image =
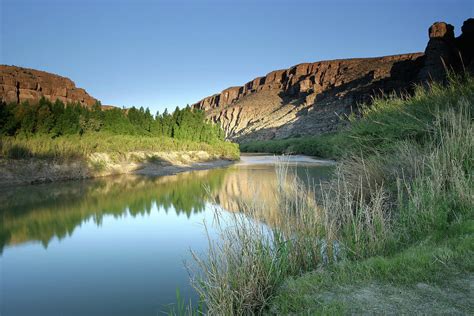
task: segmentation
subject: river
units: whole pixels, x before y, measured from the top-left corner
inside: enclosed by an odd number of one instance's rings
[[[182,297],[196,301],[197,297],[190,284],[185,262],[192,264],[190,249],[199,253],[206,251],[207,241],[202,222],[211,223],[216,209],[232,212],[239,211],[238,202],[257,198],[268,205],[268,213],[264,214],[265,221],[271,222],[276,213],[273,207],[276,157],[261,155],[242,155],[242,161],[229,167],[160,177],[126,175],[89,180],[62,182],[0,189],[0,215],[3,221],[0,229],[1,315],[159,315],[176,301],[176,289],[179,288]],[[303,156],[292,156],[289,169],[304,181],[317,182],[328,178],[332,169],[328,163]]]

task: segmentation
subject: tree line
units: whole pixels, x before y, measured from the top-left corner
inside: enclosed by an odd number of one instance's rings
[[[44,134],[49,135],[53,138],[58,136],[90,133],[95,132],[106,132],[111,134],[166,137],[209,143],[224,140],[224,133],[220,126],[206,121],[204,111],[192,109],[188,106],[182,109],[176,108],[174,112],[169,114],[166,109],[161,115],[158,111],[155,115],[151,114],[149,109],[141,107],[138,109],[134,107],[127,109],[114,108],[103,110],[99,102],[91,107],[86,107],[76,103],[65,104],[59,100],[53,102],[42,97],[37,103],[31,104],[24,102],[20,104],[10,103],[12,104],[0,103],[0,135],[7,136],[31,136],[37,134]]]

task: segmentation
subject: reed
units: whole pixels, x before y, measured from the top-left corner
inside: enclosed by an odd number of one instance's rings
[[[51,137],[42,135],[27,137],[10,137],[4,136],[0,137],[0,158],[17,159],[39,158],[40,159],[52,159],[59,160],[84,158],[93,153],[99,152],[108,153],[121,154],[134,151],[152,151],[156,152],[163,151],[206,151],[211,154],[216,154],[231,159],[237,159],[239,155],[238,145],[229,142],[221,141],[215,142],[211,144],[176,139],[165,137],[159,137],[128,135],[115,135],[104,133],[91,133],[81,136],[77,135],[63,136],[51,139]]]
[[[258,202],[258,197],[251,203],[241,203],[240,213],[226,214],[217,211],[212,228],[217,231],[217,238],[209,233],[209,250],[205,255],[193,253],[197,266],[192,272],[193,283],[205,304],[209,315],[244,315],[270,312],[276,295],[289,277],[296,277],[310,271],[325,271],[336,263],[352,264],[377,256],[393,256],[434,237],[442,239],[445,232],[458,229],[474,218],[474,185],[473,181],[474,159],[474,131],[472,120],[474,101],[473,80],[456,78],[447,86],[433,85],[428,88],[419,88],[413,97],[376,101],[373,108],[364,110],[364,119],[354,123],[351,130],[347,132],[354,144],[349,154],[341,160],[332,180],[328,183],[306,186],[301,183],[284,162],[278,166],[275,187],[275,199],[278,203],[279,220],[269,225],[261,216],[266,206]],[[405,261],[393,261],[391,268],[401,274],[411,272]],[[428,250],[422,247],[425,258]],[[277,301],[281,305],[281,294]]]

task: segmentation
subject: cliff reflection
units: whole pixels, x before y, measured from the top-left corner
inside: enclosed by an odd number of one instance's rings
[[[216,202],[224,209],[231,212],[237,212],[242,209],[241,204],[248,204],[258,203],[257,211],[254,215],[261,221],[273,226],[278,224],[280,208],[277,187],[277,176],[274,165],[254,165],[252,166],[236,166],[224,175],[224,180],[219,188],[213,191],[211,195]],[[289,166],[287,182],[289,186],[293,184],[293,177],[297,177],[304,184],[313,186],[330,177],[332,171],[332,167],[319,167]]]
[[[39,241],[46,247],[52,238],[56,237],[60,239],[70,236],[78,225],[90,219],[100,226],[104,216],[111,215],[118,218],[127,214],[133,216],[149,214],[155,205],[158,211],[168,212],[173,209],[177,215],[183,214],[188,217],[194,213],[203,211],[210,201],[216,201],[223,209],[234,212],[239,210],[239,203],[250,203],[257,200],[265,205],[261,219],[269,223],[273,223],[278,215],[275,194],[276,173],[273,166],[254,166],[240,167],[236,166],[231,168],[200,171],[156,178],[129,175],[92,180],[67,182],[5,189],[0,191],[0,215],[2,219],[0,230],[0,254],[6,245],[16,245],[31,241]],[[312,168],[306,170],[318,170],[314,177],[324,177],[329,173],[323,168]],[[306,176],[305,171],[299,170],[301,178]]]

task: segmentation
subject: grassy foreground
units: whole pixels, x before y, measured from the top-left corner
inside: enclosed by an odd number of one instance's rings
[[[428,138],[432,133],[433,125],[439,113],[453,107],[459,107],[452,102],[458,102],[463,96],[472,94],[472,78],[463,79],[457,78],[450,78],[450,84],[447,88],[437,84],[430,86],[428,91],[422,86],[417,87],[414,96],[401,98],[396,95],[375,99],[371,105],[362,108],[361,113],[364,119],[358,120],[354,117],[350,117],[351,125],[335,133],[330,133],[319,136],[304,137],[265,141],[256,141],[240,144],[241,152],[263,152],[281,154],[304,154],[327,158],[333,158],[340,159],[346,156],[361,153],[365,155],[388,150],[402,140],[411,140],[418,144],[423,144],[427,141],[432,141]]]
[[[337,134],[316,138],[308,144],[327,157],[337,153],[341,158],[332,182],[308,189],[290,174],[284,164],[279,169],[275,198],[279,204],[281,218],[275,226],[269,227],[258,220],[259,209],[266,207],[257,203],[241,205],[242,213],[231,214],[231,219],[217,221],[218,240],[210,238],[208,254],[195,254],[198,269],[193,272],[193,283],[203,301],[209,314],[222,315],[275,314],[304,314],[389,313],[393,305],[383,301],[399,293],[409,293],[393,300],[395,306],[402,306],[405,313],[472,313],[473,302],[469,291],[474,268],[474,129],[473,125],[474,101],[474,79],[469,78],[452,78],[448,86],[434,84],[427,88],[419,87],[413,97],[379,99],[363,111],[363,118],[353,122],[348,129]],[[449,299],[445,293],[457,294]],[[363,300],[363,293],[372,300]]]

